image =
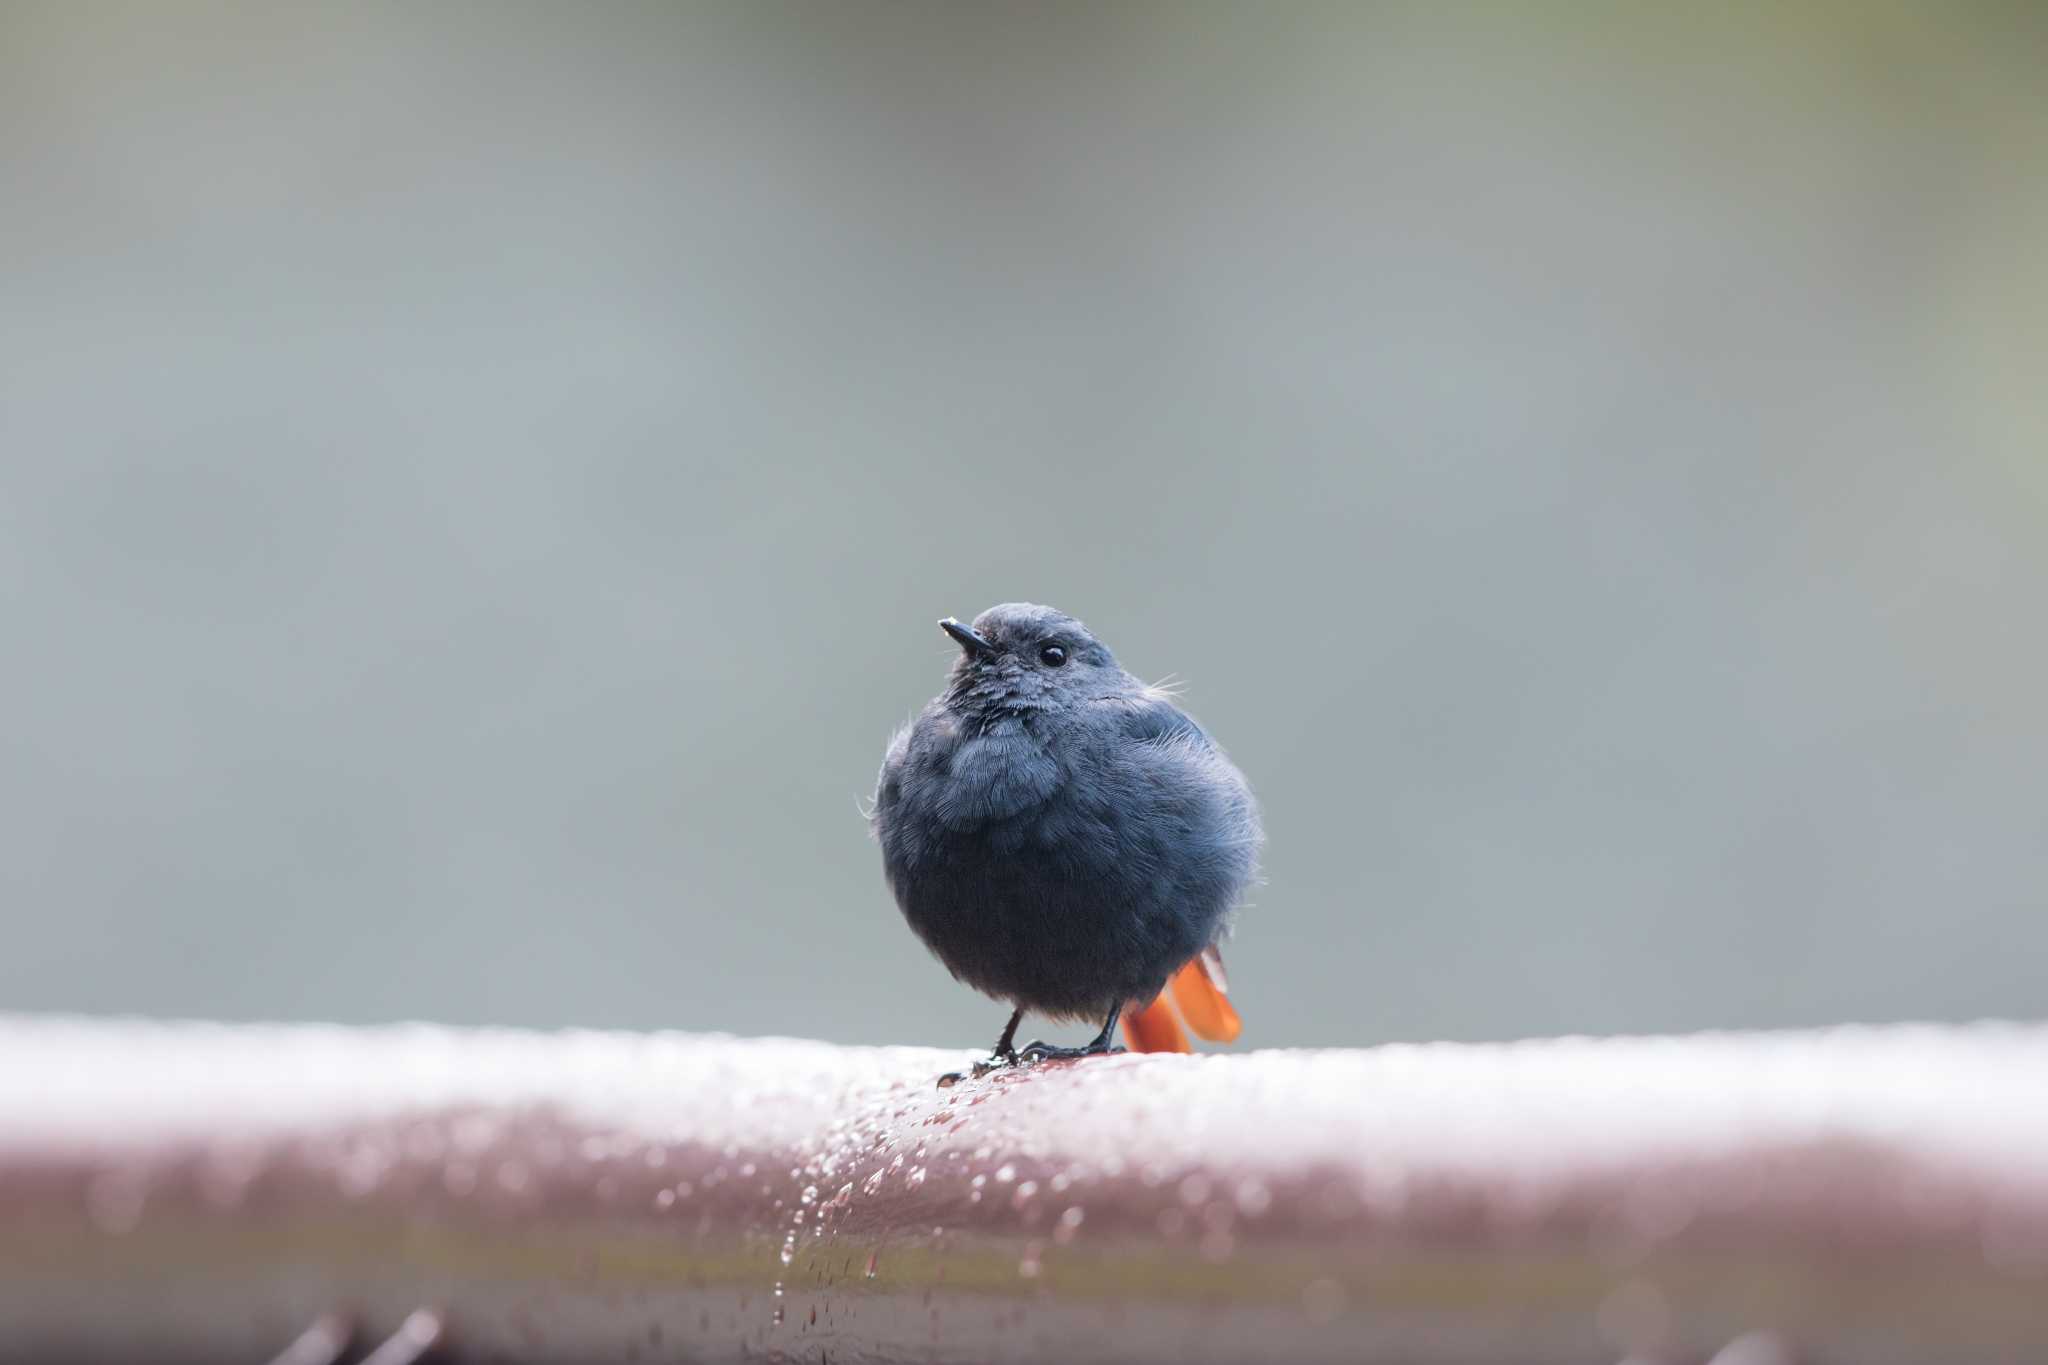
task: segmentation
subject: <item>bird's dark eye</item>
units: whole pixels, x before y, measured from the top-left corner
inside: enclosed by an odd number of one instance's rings
[[[1066,662],[1067,656],[1066,650],[1061,646],[1055,643],[1045,643],[1040,648],[1038,657],[1043,664],[1049,667],[1060,667]]]

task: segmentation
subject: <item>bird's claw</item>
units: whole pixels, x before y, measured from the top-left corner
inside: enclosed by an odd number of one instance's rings
[[[1125,1052],[1125,1047],[1104,1042],[1094,1042],[1076,1047],[1053,1045],[1040,1040],[1034,1040],[1017,1051],[1017,1060],[1022,1063],[1076,1059],[1094,1056],[1111,1055]]]
[[[980,1079],[994,1072],[1019,1065],[1021,1055],[1013,1049],[993,1053],[987,1058],[977,1061],[965,1072],[951,1072],[941,1075],[937,1082],[938,1088],[950,1088],[965,1079]]]
[[[1099,1041],[1076,1047],[1054,1045],[1038,1039],[1019,1048],[990,1056],[976,1062],[965,1072],[951,1072],[941,1075],[937,1081],[938,1088],[950,1088],[967,1079],[980,1079],[995,1072],[1050,1061],[1061,1061],[1120,1054],[1126,1051],[1126,1047]]]

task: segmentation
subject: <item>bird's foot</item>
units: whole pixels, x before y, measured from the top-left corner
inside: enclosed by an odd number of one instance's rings
[[[951,1072],[938,1078],[937,1085],[941,1088],[949,1088],[970,1077],[978,1079],[996,1071],[1036,1064],[1040,1062],[1074,1060],[1089,1057],[1121,1053],[1126,1050],[1113,1042],[1122,1006],[1111,1009],[1101,1032],[1087,1044],[1077,1047],[1058,1046],[1036,1039],[1019,1050],[1010,1046],[1023,1011],[1021,1007],[1013,1014],[990,1057],[974,1064],[967,1073]]]
[[[991,1054],[988,1058],[977,1061],[965,1072],[951,1072],[941,1075],[937,1081],[938,1088],[949,1088],[966,1079],[979,1079],[997,1071],[1019,1065],[1020,1055],[1014,1050],[1006,1049]]]

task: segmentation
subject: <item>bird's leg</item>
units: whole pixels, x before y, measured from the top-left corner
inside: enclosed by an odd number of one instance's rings
[[[983,1074],[1000,1066],[1015,1064],[1017,1057],[1013,1041],[1024,1012],[1022,1006],[1014,1010],[995,1045],[988,1061],[976,1065],[976,1074]]]
[[[1016,1054],[1019,1061],[1063,1060],[1122,1052],[1123,1048],[1114,1044],[1113,1040],[1123,1007],[1121,1002],[1111,1008],[1103,1028],[1093,1040],[1079,1047],[1062,1047],[1035,1040],[1029,1043]]]
[[[1016,1064],[1018,1057],[1014,1045],[1014,1037],[1024,1013],[1022,1006],[1014,1010],[995,1045],[989,1058],[974,1063],[969,1074],[977,1079],[999,1069]],[[943,1088],[952,1086],[965,1077],[962,1073],[954,1072],[940,1076],[938,1084]]]

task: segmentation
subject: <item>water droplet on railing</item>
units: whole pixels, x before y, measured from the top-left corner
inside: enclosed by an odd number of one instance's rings
[[[1027,1243],[1018,1267],[1018,1274],[1024,1278],[1036,1278],[1040,1273],[1042,1268],[1041,1261],[1043,1248],[1041,1243],[1034,1241]]]
[[[1057,1244],[1062,1245],[1070,1244],[1084,1220],[1084,1212],[1080,1206],[1071,1206],[1064,1211],[1054,1227],[1052,1234],[1053,1241]]]

